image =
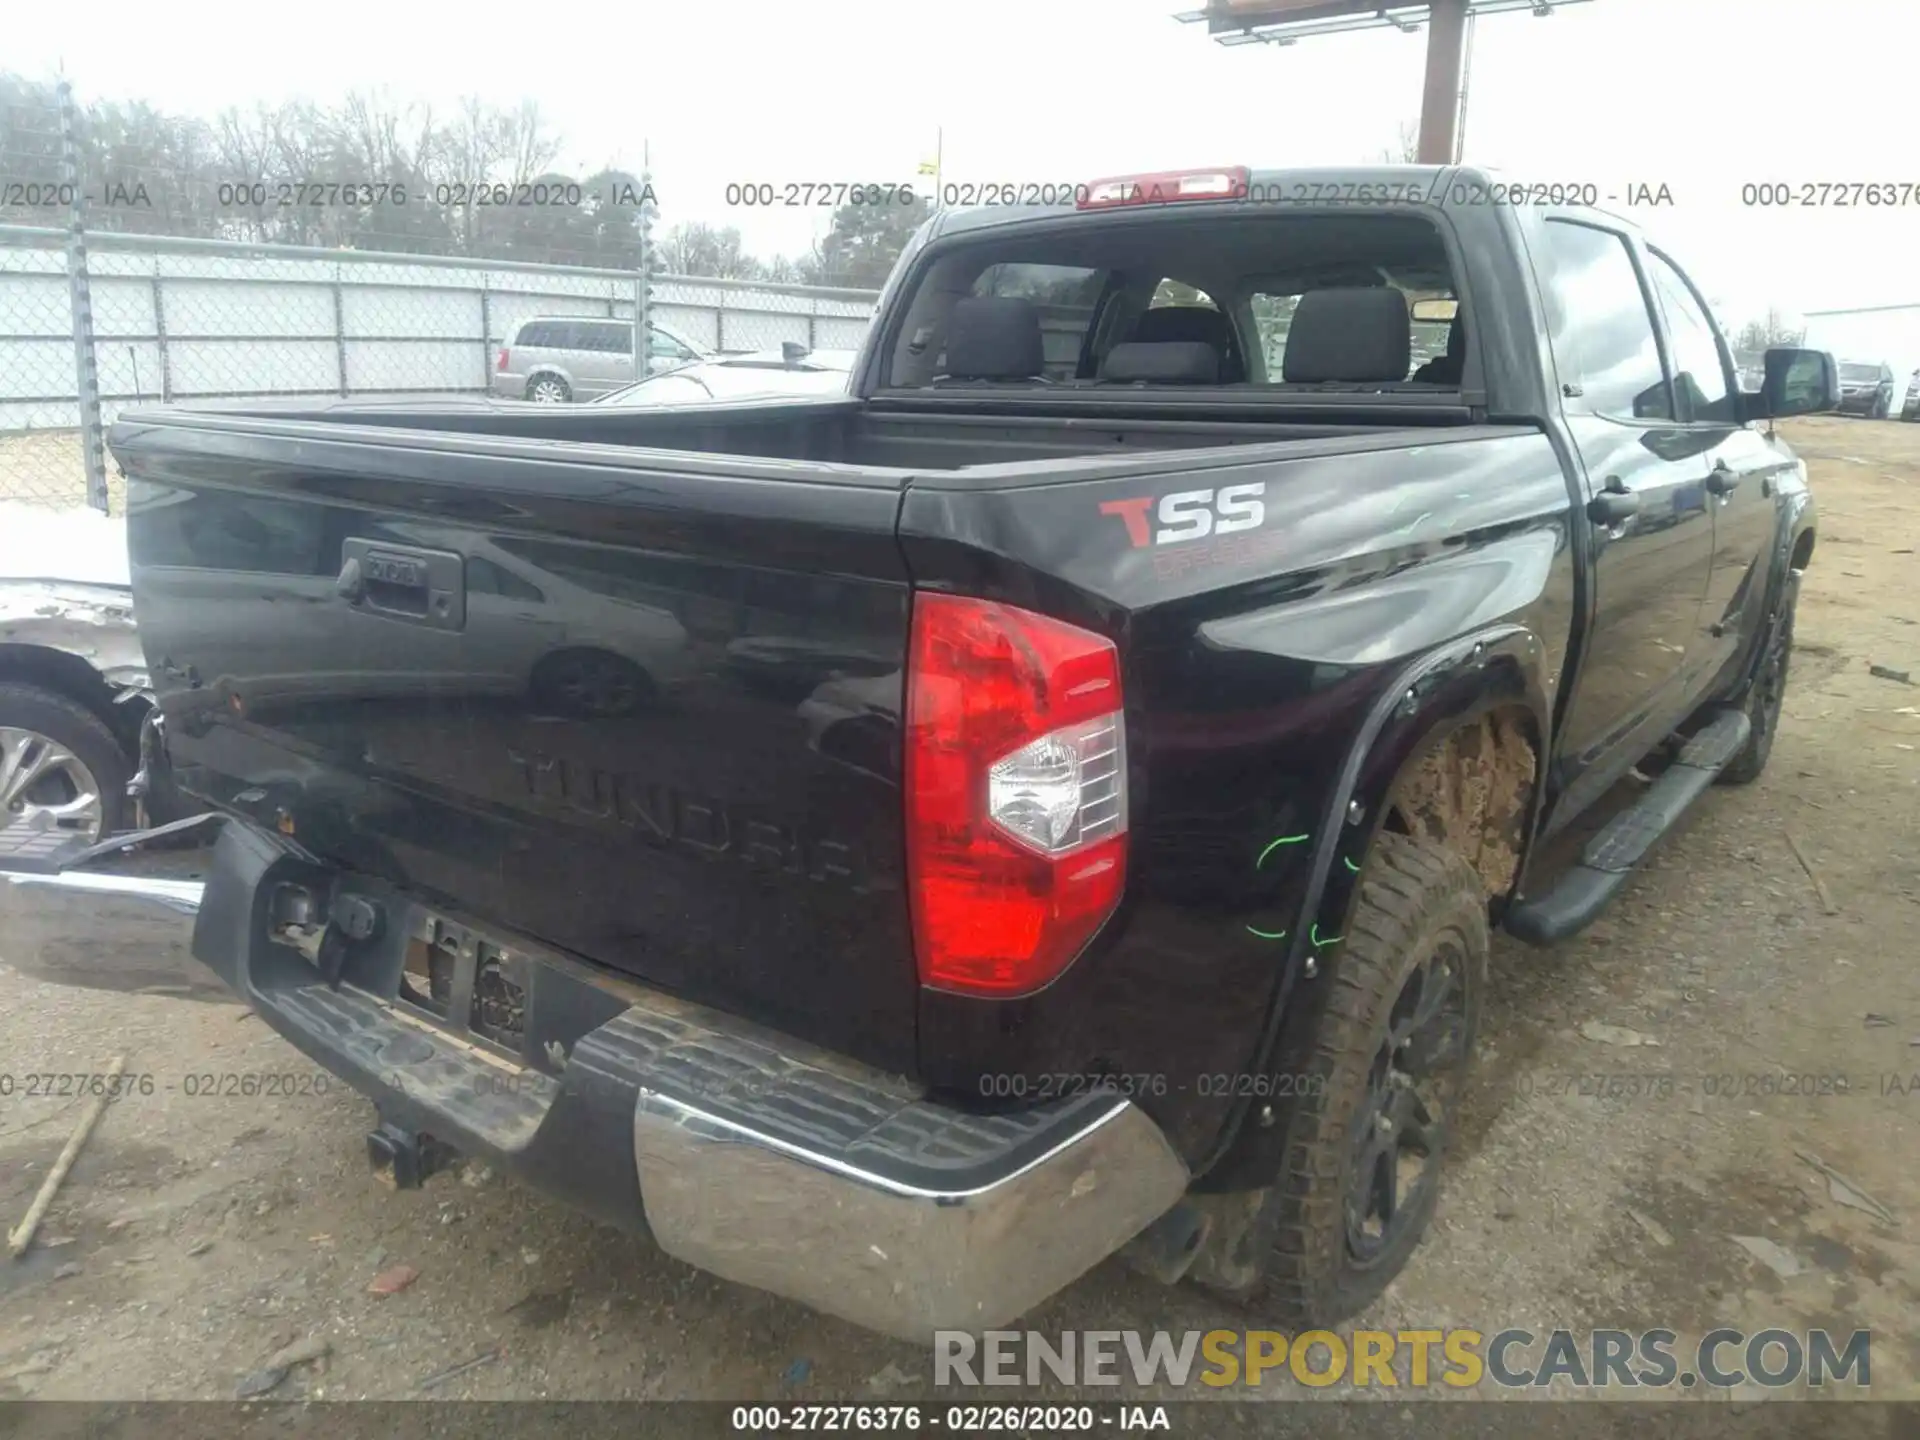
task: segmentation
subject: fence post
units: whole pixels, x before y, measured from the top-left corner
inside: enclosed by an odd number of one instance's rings
[[[633,362],[635,383],[646,380],[650,373],[651,244],[652,204],[650,197],[650,166],[643,151],[640,210],[638,217],[638,245],[637,268],[633,283]]]
[[[481,323],[482,367],[481,389],[483,393],[491,393],[493,368],[493,357],[491,337],[490,283],[488,273],[482,272],[481,279],[480,304],[481,308]]]
[[[165,314],[164,289],[160,257],[157,253],[153,258],[153,270],[151,285],[160,378],[160,396],[163,404],[172,402],[170,363]]]
[[[58,87],[64,180],[71,190],[67,258],[78,404],[87,505],[106,513],[109,509],[100,401],[83,218],[84,180],[71,85],[63,80]]]
[[[340,267],[336,263],[336,273],[331,287],[335,327],[339,394],[344,398],[349,397],[347,354],[347,338],[345,333],[343,286]]]

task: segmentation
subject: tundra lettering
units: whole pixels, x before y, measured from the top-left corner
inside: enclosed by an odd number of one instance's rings
[[[864,877],[855,870],[856,853],[851,845],[810,837],[711,798],[696,796],[657,781],[580,764],[565,757],[510,749],[506,758],[520,771],[528,797],[559,804],[586,816],[612,820],[649,842],[679,845],[708,856],[734,855],[755,868],[848,885],[856,891],[864,889]]]

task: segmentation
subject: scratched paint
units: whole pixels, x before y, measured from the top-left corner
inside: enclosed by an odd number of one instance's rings
[[[1256,869],[1260,868],[1268,857],[1276,850],[1286,846],[1306,843],[1311,838],[1309,834],[1276,837],[1262,849],[1256,861]],[[1246,929],[1250,934],[1265,940],[1280,940],[1286,938],[1288,932],[1284,930],[1274,931],[1263,930],[1253,925],[1246,925]]]
[[[1273,851],[1284,846],[1308,842],[1310,836],[1306,834],[1279,837],[1268,844],[1261,852],[1256,862],[1256,868],[1260,867]]]

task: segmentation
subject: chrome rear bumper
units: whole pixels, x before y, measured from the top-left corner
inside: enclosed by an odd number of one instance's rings
[[[203,999],[238,1000],[213,971],[192,957],[191,939],[205,886],[194,874],[205,859],[155,854],[141,857],[138,865],[43,874],[0,871],[0,959],[32,979],[77,986],[140,993],[174,994]]]
[[[1085,1121],[1036,1158],[970,1185],[913,1184],[884,1164],[854,1165],[822,1146],[799,1146],[669,1095],[642,1089],[634,1120],[635,1157],[647,1222],[660,1248],[689,1264],[900,1338],[928,1344],[938,1330],[976,1331],[1007,1325],[1108,1258],[1182,1199],[1188,1171],[1156,1125],[1132,1103],[1120,1101]],[[965,1125],[956,1111],[934,1123]],[[929,1119],[943,1108],[921,1101]]]
[[[57,874],[0,871],[0,958],[33,978],[96,988],[242,1000],[294,1046],[346,1081],[404,1132],[433,1135],[454,1149],[486,1157],[607,1222],[650,1233],[669,1255],[887,1334],[925,1343],[940,1329],[979,1331],[1010,1323],[1117,1251],[1181,1201],[1189,1171],[1150,1116],[1118,1094],[1087,1094],[1030,1110],[986,1116],[932,1097],[904,1080],[625,980],[613,986],[534,943],[507,942],[540,971],[530,989],[529,1034],[578,1021],[557,1044],[529,1048],[518,1060],[491,1053],[394,1003],[398,951],[382,960],[378,944],[330,986],[305,958],[266,936],[261,901],[286,875],[273,837],[231,824],[215,851],[105,857]],[[394,900],[383,934],[394,947],[419,931],[417,906]],[[533,1049],[561,1058],[537,1067]]]

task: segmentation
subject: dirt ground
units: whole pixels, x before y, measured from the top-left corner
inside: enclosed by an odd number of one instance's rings
[[[1817,418],[1789,432],[1812,466],[1822,529],[1801,607],[1786,722],[1763,780],[1710,794],[1591,931],[1546,953],[1499,940],[1478,1079],[1433,1233],[1363,1327],[1531,1328],[1872,1328],[1874,1399],[1920,1396],[1920,981],[1912,940],[1920,913],[1920,688],[1872,676],[1872,663],[1920,675],[1920,426]],[[99,1071],[115,1053],[176,1088],[111,1106],[26,1257],[0,1266],[0,1398],[224,1398],[283,1343],[321,1336],[333,1352],[324,1367],[297,1366],[274,1398],[902,1400],[932,1393],[929,1355],[694,1271],[499,1178],[472,1169],[397,1195],[373,1183],[363,1153],[371,1109],[346,1089],[249,1099],[185,1094],[187,1074],[244,1071],[316,1076],[311,1064],[235,1006],[43,987],[0,965],[0,1072]],[[1030,1329],[1241,1328],[1260,1322],[1193,1289],[1166,1290],[1110,1262],[1027,1319]],[[0,1097],[0,1214],[19,1217],[80,1113],[72,1102]],[[1669,1077],[1674,1089],[1611,1098],[1579,1093],[1586,1075]],[[373,1275],[405,1263],[419,1279],[387,1299],[368,1293]],[[1870,1213],[1801,1157],[1817,1156],[1891,1219]],[[497,1350],[498,1356],[426,1389],[436,1372]],[[1766,1264],[1733,1236],[1773,1242]]]

